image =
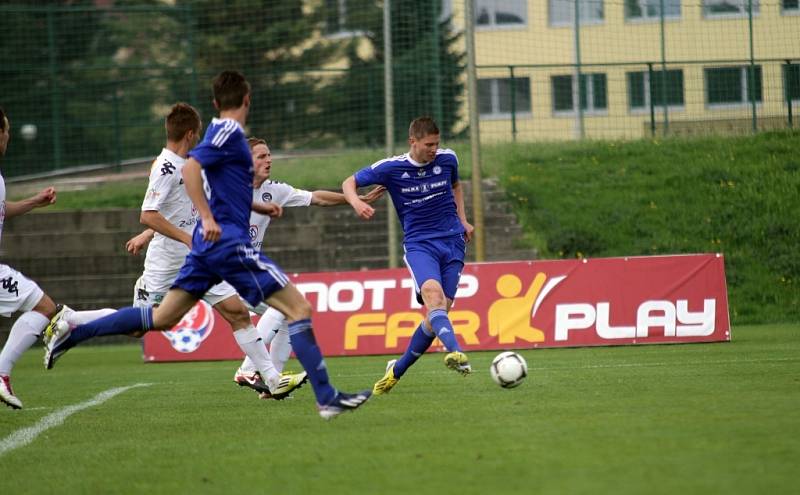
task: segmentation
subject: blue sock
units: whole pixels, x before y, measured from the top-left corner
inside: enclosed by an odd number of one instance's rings
[[[455,335],[452,324],[449,319],[445,310],[441,309],[437,309],[429,312],[429,319],[434,332],[444,345],[447,351],[452,352],[461,350]]]
[[[289,323],[290,343],[298,359],[307,373],[315,394],[317,403],[321,405],[327,405],[334,399],[337,393],[336,389],[330,384],[326,366],[323,357],[314,336],[310,318]]]
[[[74,328],[64,343],[58,346],[59,349],[68,349],[84,341],[94,337],[114,335],[122,335],[142,330],[149,330],[153,327],[152,307],[128,307],[123,308],[112,314]]]
[[[414,364],[417,360],[430,346],[435,338],[433,334],[429,334],[425,326],[424,320],[417,328],[412,336],[411,340],[404,354],[395,362],[393,375],[399,379],[407,370],[410,366]]]

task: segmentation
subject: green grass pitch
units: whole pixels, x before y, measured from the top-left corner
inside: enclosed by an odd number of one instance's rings
[[[85,347],[69,351],[49,373],[42,369],[40,348],[27,352],[14,371],[13,386],[27,408],[20,411],[0,408],[0,494],[55,493],[111,493],[436,494],[571,494],[681,494],[798,493],[800,489],[800,325],[734,327],[732,343],[538,350],[522,351],[531,372],[521,387],[507,391],[493,384],[487,370],[495,352],[471,352],[475,374],[464,378],[444,368],[441,354],[425,355],[388,395],[373,398],[363,409],[326,423],[317,414],[310,385],[283,402],[258,400],[255,393],[232,384],[237,362],[142,364],[137,345]],[[332,381],[347,392],[369,387],[381,376],[387,356],[328,358]],[[141,383],[150,385],[131,388],[99,404],[74,411],[61,423],[54,421],[28,444],[14,447],[26,430],[108,390]]]

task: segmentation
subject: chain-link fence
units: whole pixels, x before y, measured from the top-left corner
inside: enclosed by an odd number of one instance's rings
[[[212,76],[223,69],[241,69],[253,85],[253,108],[249,121],[250,132],[267,138],[276,150],[324,148],[384,147],[386,141],[384,52],[390,46],[394,125],[396,142],[403,143],[406,125],[415,115],[430,114],[439,121],[445,140],[465,136],[468,127],[465,29],[474,24],[481,136],[483,141],[540,140],[594,138],[636,138],[666,134],[739,133],[795,125],[800,99],[800,7],[796,0],[473,0],[474,22],[464,22],[465,0],[230,0],[223,3],[205,0],[131,2],[96,0],[80,2],[20,2],[0,6],[0,102],[12,119],[12,140],[2,173],[9,177],[95,164],[119,164],[151,155],[163,144],[163,115],[174,101],[188,101],[199,108],[206,122],[213,116],[209,86]],[[389,43],[384,38],[383,19],[390,14]]]

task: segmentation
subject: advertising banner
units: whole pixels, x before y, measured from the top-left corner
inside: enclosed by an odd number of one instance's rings
[[[465,265],[450,317],[459,340],[465,350],[511,349],[725,341],[731,340],[723,256],[718,254],[476,263]],[[416,300],[414,283],[406,269],[381,270],[297,274],[289,276],[314,307],[313,324],[318,343],[325,355],[401,354],[426,313]],[[170,332],[151,332],[144,338],[145,361],[240,359],[242,355],[226,322],[205,303],[201,302]],[[441,350],[440,342],[436,340],[431,350]]]

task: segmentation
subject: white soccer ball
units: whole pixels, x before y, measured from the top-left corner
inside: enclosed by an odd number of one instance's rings
[[[20,133],[22,137],[25,141],[30,141],[34,140],[37,136],[38,129],[36,125],[32,124],[25,124],[20,127]]]
[[[522,356],[514,352],[506,351],[497,355],[492,362],[490,368],[490,374],[493,380],[499,385],[504,388],[514,388],[521,384],[527,375],[528,370],[526,362]]]

